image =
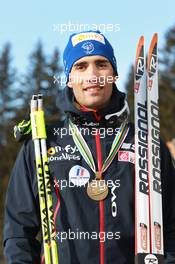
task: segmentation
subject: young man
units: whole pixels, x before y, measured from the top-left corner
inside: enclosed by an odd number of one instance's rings
[[[128,109],[124,94],[119,91],[115,84],[118,75],[116,60],[111,45],[102,33],[94,31],[90,31],[71,35],[63,55],[67,85],[64,90],[61,107],[66,112],[66,119],[48,128],[47,133],[48,137],[47,142],[52,189],[55,227],[56,229],[59,260],[59,264],[134,264],[134,153],[134,126],[127,122],[128,116]],[[4,232],[4,251],[9,264],[38,263],[43,253],[43,248],[35,238],[40,228],[40,220],[38,194],[33,143],[30,137],[24,144],[17,158],[9,184],[6,203],[6,212]],[[166,263],[175,263],[175,174],[169,153],[165,145],[161,142],[161,158],[162,180],[165,253]],[[115,136],[117,140],[116,150],[110,152]],[[79,129],[80,133],[72,135],[70,128]],[[127,153],[130,158],[124,159],[121,153]],[[119,136],[121,140],[119,145]]]

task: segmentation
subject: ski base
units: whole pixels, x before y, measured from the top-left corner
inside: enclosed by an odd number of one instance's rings
[[[164,256],[160,254],[154,254],[142,253],[138,253],[135,257],[135,264],[152,264],[150,263],[155,264],[164,264]]]

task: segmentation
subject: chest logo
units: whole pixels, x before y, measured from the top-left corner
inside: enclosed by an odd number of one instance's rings
[[[81,166],[77,165],[76,165],[72,167],[69,172],[69,181],[73,183],[76,186],[84,186],[87,182],[88,184],[89,178],[90,180],[90,175],[89,171],[85,168]]]
[[[122,161],[127,162],[135,163],[135,160],[134,153],[130,151],[119,151],[118,154],[118,161]]]

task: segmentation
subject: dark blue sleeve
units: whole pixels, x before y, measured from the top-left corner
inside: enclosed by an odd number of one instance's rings
[[[173,263],[175,264],[175,169],[173,165],[172,159],[170,155],[169,151],[163,142],[161,142],[161,160],[162,182],[162,188],[163,210],[163,215],[164,237],[164,248],[166,259],[165,263],[168,264]]]
[[[40,229],[39,206],[37,193],[37,187],[35,177],[34,159],[33,154],[29,153],[29,152],[24,144],[21,150],[15,163],[9,183],[6,198],[5,209],[4,232],[4,253],[8,264],[39,263],[40,259],[40,244],[36,238],[37,233]]]

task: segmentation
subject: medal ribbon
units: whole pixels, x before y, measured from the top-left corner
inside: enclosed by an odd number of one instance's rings
[[[91,152],[87,144],[79,130],[77,126],[69,119],[69,127],[71,131],[73,139],[79,151],[84,159],[88,165],[92,170],[95,174],[97,173],[94,160]],[[128,133],[129,129],[126,121],[121,124],[121,125],[118,132],[117,133],[112,144],[108,157],[106,159],[103,164],[100,172],[101,174],[106,171],[108,167],[109,167],[117,153],[125,139]]]

